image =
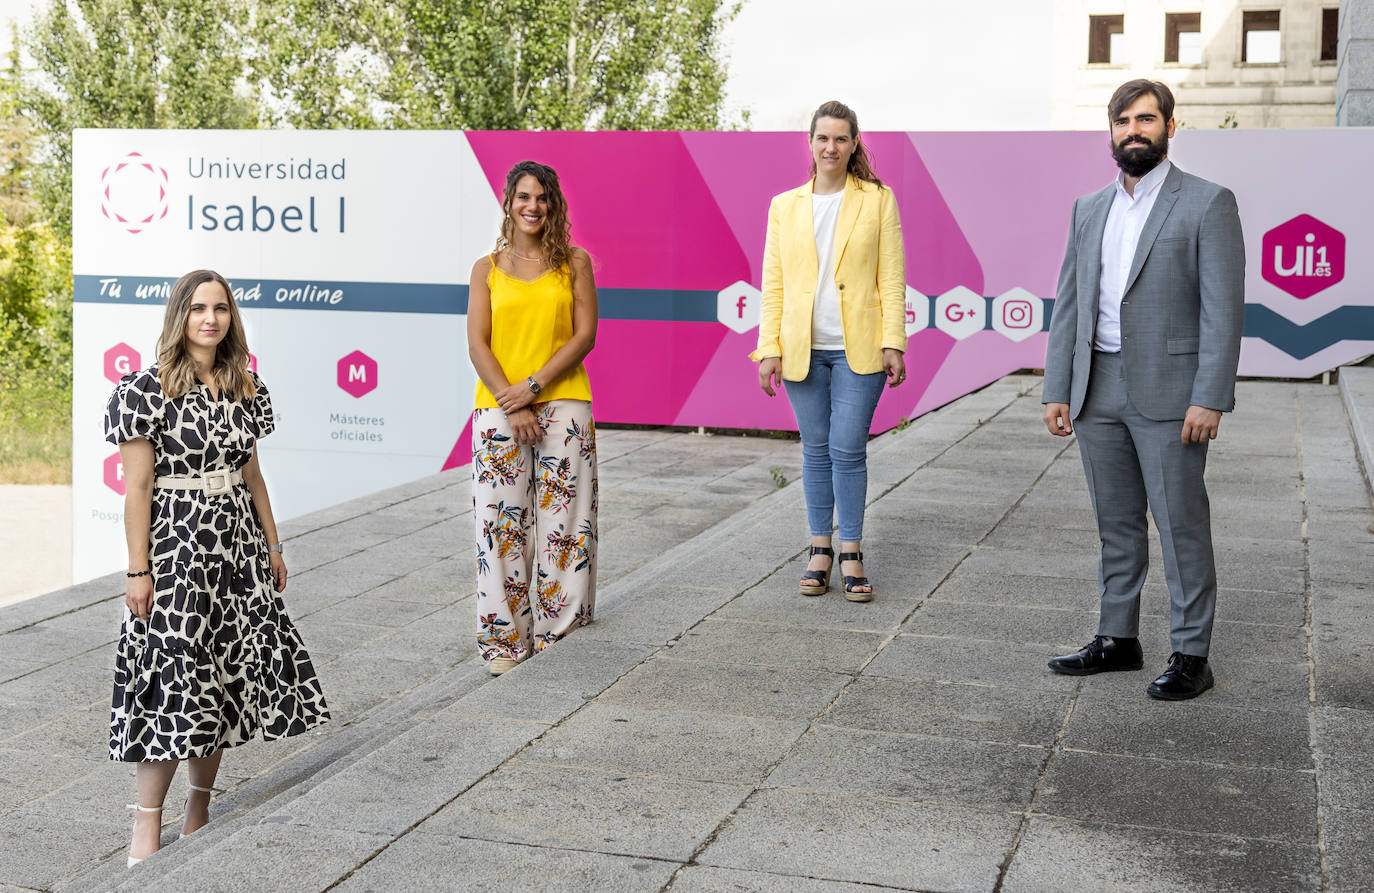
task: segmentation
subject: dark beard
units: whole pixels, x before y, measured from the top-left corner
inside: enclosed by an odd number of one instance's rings
[[[1140,178],[1156,167],[1164,158],[1167,152],[1168,139],[1166,135],[1157,142],[1150,142],[1141,137],[1129,137],[1121,143],[1114,145],[1112,149],[1113,156],[1120,170],[1127,176],[1134,178]],[[1129,146],[1141,146],[1135,148]]]

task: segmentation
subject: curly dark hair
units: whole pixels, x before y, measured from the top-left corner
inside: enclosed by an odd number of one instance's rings
[[[544,190],[548,208],[541,240],[543,253],[550,269],[558,270],[568,266],[571,251],[567,201],[561,188],[557,174],[552,167],[530,160],[524,160],[513,166],[507,174],[502,206],[504,215],[495,249],[498,253],[511,245],[514,232],[514,221],[511,215],[511,208],[517,184],[523,176],[532,176]]]
[[[847,172],[860,179],[882,186],[882,182],[872,169],[870,157],[864,143],[861,139],[857,116],[853,110],[842,102],[834,100],[823,103],[812,115],[808,136],[813,138],[819,118],[828,117],[847,121],[850,127],[850,134],[855,143],[855,148],[848,161]],[[810,175],[815,178],[816,168],[814,157],[810,165]]]

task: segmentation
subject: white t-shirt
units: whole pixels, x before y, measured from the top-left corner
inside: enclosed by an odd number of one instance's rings
[[[836,228],[844,193],[842,191],[826,195],[813,195],[812,211],[819,274],[814,297],[812,321],[812,349],[827,350],[845,349],[839,294],[834,279],[834,247]]]

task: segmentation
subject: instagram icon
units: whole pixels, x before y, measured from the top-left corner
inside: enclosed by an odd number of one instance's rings
[[[1006,302],[1002,307],[1002,322],[1005,327],[1011,329],[1021,329],[1028,328],[1032,325],[1033,315],[1032,305],[1027,301],[1018,299]]]
[[[1018,287],[1010,290],[994,300],[992,310],[992,321],[994,330],[1014,341],[1022,341],[1041,331],[1044,319],[1044,309],[1042,300],[1024,289]]]

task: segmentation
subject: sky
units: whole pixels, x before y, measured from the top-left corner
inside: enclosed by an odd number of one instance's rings
[[[11,45],[11,23],[17,20],[22,29],[30,18],[34,4],[33,0],[0,0],[0,57],[8,53]]]
[[[1050,128],[1051,98],[1050,41],[1052,0],[845,0],[747,0],[723,39],[730,67],[726,103],[727,121],[747,107],[752,130],[805,130],[812,111],[824,101],[837,98],[854,108],[864,130],[1037,130]]]
[[[725,107],[727,121],[740,121],[742,110],[750,110],[750,130],[803,130],[812,110],[826,100],[839,99],[855,109],[864,130],[1049,130],[1051,101],[1049,52],[1052,0],[845,0],[746,0],[737,18],[726,29],[722,42],[729,66]],[[9,50],[9,21],[28,22],[37,0],[0,0],[0,55]]]

